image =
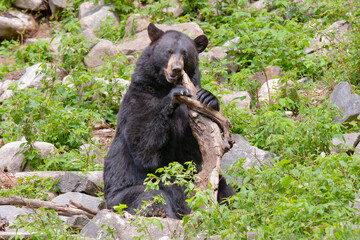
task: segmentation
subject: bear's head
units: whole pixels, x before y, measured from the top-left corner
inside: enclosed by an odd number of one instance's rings
[[[148,34],[151,41],[151,45],[153,48],[152,56],[154,60],[154,65],[160,76],[163,76],[170,84],[177,84],[181,78],[183,70],[187,73],[190,78],[195,75],[198,70],[198,54],[206,48],[208,44],[208,39],[205,35],[201,35],[193,39],[192,39],[185,34],[177,31],[171,30],[165,32],[158,28],[151,22],[148,27]]]

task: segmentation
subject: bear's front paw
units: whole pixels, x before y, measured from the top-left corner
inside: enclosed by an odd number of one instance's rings
[[[191,93],[190,90],[183,86],[177,86],[171,90],[170,94],[172,98],[173,98],[177,96],[186,96],[191,97]]]
[[[204,104],[214,109],[215,110],[219,111],[220,109],[220,101],[210,92],[204,89],[200,88],[197,93],[197,99]]]
[[[168,217],[168,215],[165,209],[161,206],[155,206],[151,207],[148,211],[147,210],[146,217],[159,217],[164,218]]]

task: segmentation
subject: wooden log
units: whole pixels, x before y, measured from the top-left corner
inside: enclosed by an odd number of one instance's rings
[[[88,212],[77,208],[64,206],[62,205],[50,202],[37,199],[30,199],[19,197],[0,197],[0,205],[14,205],[27,206],[31,208],[38,208],[43,207],[49,209],[53,209],[60,215],[66,216],[81,215],[81,214],[85,215],[91,219],[95,216],[95,212],[91,213]]]
[[[199,179],[195,184],[203,191],[210,188],[212,191],[212,196],[216,201],[218,194],[219,173],[221,161],[223,154],[230,150],[234,143],[231,137],[231,122],[223,116],[220,112],[206,106],[196,99],[198,89],[193,84],[186,73],[183,70],[182,84],[191,91],[193,97],[179,96],[177,101],[184,103],[188,106],[189,110],[190,125],[194,136],[197,140],[199,145],[203,160],[203,167],[198,175]]]

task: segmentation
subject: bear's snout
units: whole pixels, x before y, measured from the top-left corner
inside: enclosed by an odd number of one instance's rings
[[[184,64],[182,55],[174,54],[169,58],[169,60],[167,66],[164,70],[166,78],[168,82],[173,84],[177,84],[178,79],[182,76],[182,73]]]

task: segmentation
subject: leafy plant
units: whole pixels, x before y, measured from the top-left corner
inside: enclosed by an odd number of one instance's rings
[[[27,45],[26,47],[22,49],[15,52],[15,57],[17,64],[19,64],[27,67],[35,64],[41,62],[45,63],[46,62],[52,62],[53,60],[52,55],[50,52],[49,44],[48,41],[42,40],[40,39],[35,42],[37,43]]]
[[[35,176],[31,176],[33,177],[17,178],[17,184],[15,188],[9,189],[2,189],[0,196],[4,197],[17,196],[21,196],[26,198],[47,200],[48,196],[48,193],[53,192],[57,192],[57,188],[56,186],[57,180],[54,180],[50,178],[41,177]]]
[[[76,231],[72,230],[69,224],[67,224],[62,220],[60,218],[54,210],[48,210],[44,208],[40,208],[31,213],[26,216],[21,216],[15,219],[14,223],[11,227],[17,229],[23,228],[31,234],[31,239],[40,239],[44,238],[53,239],[74,239],[77,237],[70,235],[76,233]],[[24,237],[20,235],[14,235],[16,239],[21,239]]]

